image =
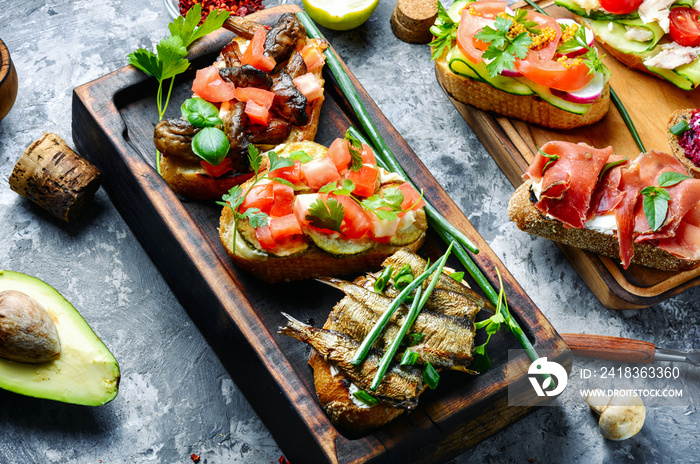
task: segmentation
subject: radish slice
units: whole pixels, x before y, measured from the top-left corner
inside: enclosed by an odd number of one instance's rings
[[[596,72],[593,79],[584,87],[575,91],[564,92],[553,89],[551,89],[552,93],[566,100],[574,103],[587,104],[596,101],[601,95],[606,83],[606,79],[603,73]]]
[[[511,70],[505,69],[501,72],[501,76],[510,77],[520,77],[524,76],[520,72],[516,70]]]
[[[581,46],[573,47],[564,49],[560,45],[560,47],[557,51],[558,54],[564,55],[570,58],[573,58],[582,54],[586,53],[586,48]],[[569,27],[573,25],[577,25],[580,27],[586,27],[579,24],[575,21],[571,19],[560,18],[555,20],[560,24]],[[593,46],[595,38],[593,32],[589,28],[585,28],[586,40],[589,47]]]

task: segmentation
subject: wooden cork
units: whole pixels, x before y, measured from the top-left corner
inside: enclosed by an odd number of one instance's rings
[[[97,168],[72,150],[57,134],[45,133],[40,139],[32,143],[19,158],[9,179],[9,184],[12,190],[42,207],[55,216],[65,221],[69,222],[77,218],[93,198],[100,184],[101,174]]]
[[[393,31],[397,38],[406,42],[413,43],[429,43],[432,39],[432,35],[429,30],[437,17],[437,0],[398,0],[393,12],[390,22]]]

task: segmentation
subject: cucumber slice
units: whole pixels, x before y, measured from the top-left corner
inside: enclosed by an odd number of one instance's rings
[[[528,80],[528,84],[532,89],[536,93],[545,101],[558,108],[571,113],[582,115],[586,113],[593,104],[581,104],[568,101],[552,94],[548,87],[538,84]]]
[[[684,90],[690,90],[694,89],[697,85],[691,80],[687,77],[683,75],[678,72],[682,67],[677,68],[676,70],[672,70],[663,68],[653,67],[647,66],[647,69],[651,72],[668,81],[680,88]]]
[[[475,0],[456,0],[450,7],[447,11],[448,15],[454,20],[452,21],[459,22],[461,18],[461,11],[464,7],[466,5],[473,2]]]
[[[463,66],[469,67],[474,75],[478,76],[479,80],[487,83],[499,90],[516,95],[531,95],[535,92],[525,84],[519,81],[515,78],[500,76],[490,77],[486,69],[486,65],[483,61],[478,64],[473,63],[455,46],[450,51],[447,58],[451,70],[453,63],[459,69],[464,72]],[[471,77],[465,73],[465,77]],[[455,73],[460,74],[459,72],[454,71]]]
[[[589,20],[585,21],[586,25],[591,28],[597,37],[613,48],[625,54],[641,54],[649,51],[654,48],[665,34],[657,22],[645,24],[638,18],[633,20],[622,20],[614,22],[606,21],[597,21]],[[640,42],[627,40],[624,36],[627,30],[625,26],[643,28],[652,32],[653,36],[652,40],[645,42]],[[608,29],[612,23],[612,30]]]
[[[485,82],[471,68],[467,63],[468,59],[461,53],[457,46],[454,46],[448,53],[446,60],[447,60],[449,69],[455,74],[475,80]]]

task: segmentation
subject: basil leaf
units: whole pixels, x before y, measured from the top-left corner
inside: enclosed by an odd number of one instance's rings
[[[668,209],[668,199],[664,197],[664,195],[659,193],[664,192],[668,197],[668,193],[661,189],[657,189],[650,193],[645,195],[643,201],[643,209],[648,223],[652,231],[657,231],[664,224]]]
[[[212,127],[223,123],[218,116],[219,111],[215,105],[200,98],[192,98],[185,100],[181,106],[182,116],[187,119],[190,123],[196,127]]]
[[[227,137],[222,130],[214,127],[205,127],[195,135],[192,141],[192,149],[194,153],[204,160],[213,165],[217,166],[221,163],[230,149],[230,145]]]
[[[667,187],[675,185],[686,179],[692,178],[683,174],[671,171],[667,171],[662,174],[658,177],[658,185],[661,187]]]

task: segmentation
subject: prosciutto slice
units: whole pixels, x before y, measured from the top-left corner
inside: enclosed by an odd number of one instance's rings
[[[696,204],[691,211],[684,216],[683,220],[679,225],[674,236],[658,240],[657,246],[662,249],[681,259],[686,259],[695,260],[700,259],[700,204]]]
[[[634,253],[634,247],[633,236],[635,221],[635,207],[638,201],[639,193],[644,186],[641,179],[639,165],[636,165],[629,169],[625,169],[620,172],[621,177],[619,187],[618,187],[623,196],[621,200],[615,209],[615,215],[618,228],[618,239],[621,263],[624,269],[628,268]]]
[[[613,210],[622,201],[624,194],[619,187],[621,180],[622,168],[630,163],[625,161],[607,171],[599,181],[593,192],[590,207],[588,213],[589,217],[603,215]],[[625,157],[613,154],[609,158],[607,163],[622,161]]]
[[[536,205],[540,211],[560,221],[568,228],[583,228],[586,221],[593,191],[597,183],[599,174],[613,151],[611,146],[604,149],[596,149],[583,143],[575,144],[559,141],[547,143],[540,149],[549,155],[554,155],[559,157],[545,169],[544,168],[549,159],[539,152],[524,177],[536,182],[541,179],[541,190],[540,199]]]

